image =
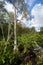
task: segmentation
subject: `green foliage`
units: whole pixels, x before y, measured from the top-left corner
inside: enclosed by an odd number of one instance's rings
[[[37,44],[40,45],[43,48],[43,34],[40,34],[38,32],[34,32],[34,35],[33,32],[29,31],[29,29],[27,30],[28,32],[26,33],[25,29],[27,29],[27,28],[22,28],[23,29],[22,31],[19,32],[19,31],[17,31],[18,32],[18,35],[17,35],[17,45],[18,45],[18,49],[20,50],[15,55],[13,54],[13,47],[14,47],[14,44],[13,44],[13,38],[10,39],[8,42],[7,41],[3,41],[4,40],[0,41],[0,65],[11,65],[11,64],[14,64],[15,65],[15,62],[17,64],[17,63],[20,59],[18,59],[19,52],[21,50],[21,47],[22,49],[27,49],[27,48],[30,48],[31,45],[35,48]],[[38,60],[38,64],[37,65],[42,65],[42,61],[41,58]],[[38,56],[40,56],[41,55],[41,53],[38,53]],[[7,30],[7,26],[5,26]],[[23,33],[21,34],[21,32]],[[18,29],[21,30],[21,29]],[[5,31],[6,32],[6,30]],[[19,34],[20,33],[20,35]],[[24,30],[24,31],[23,30]],[[23,32],[22,32],[23,31]],[[25,31],[25,32],[24,32]],[[5,33],[6,34],[6,33]],[[36,43],[35,42],[36,42]],[[26,51],[26,50],[25,50]]]
[[[7,65],[11,64],[12,61],[14,57],[13,52],[13,44],[11,44],[8,42],[4,41],[0,41],[0,65]]]
[[[42,47],[43,47],[43,35],[41,35],[38,33],[30,34],[32,33],[28,34],[21,34],[21,36],[18,36],[18,43],[21,43],[25,45],[25,47],[27,46],[30,47],[28,46],[32,44],[34,46],[37,44]],[[35,44],[35,42],[36,42],[36,43]]]

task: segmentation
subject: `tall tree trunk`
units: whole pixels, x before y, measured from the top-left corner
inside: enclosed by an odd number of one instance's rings
[[[7,42],[9,40],[10,34],[11,25],[9,21],[8,27],[8,31]]]
[[[17,50],[17,46],[16,37],[16,8],[14,6],[14,51]]]

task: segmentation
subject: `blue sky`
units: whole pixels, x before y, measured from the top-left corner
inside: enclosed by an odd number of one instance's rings
[[[30,6],[31,10],[35,5],[40,3],[43,4],[43,0],[26,0],[26,3]]]
[[[28,26],[30,27],[34,26],[36,30],[40,31],[39,30],[41,26],[42,28],[43,24],[43,0],[25,0],[25,1],[27,5],[30,10],[30,14],[32,18],[32,16],[35,17],[30,20],[32,21],[28,20],[30,21],[26,21],[24,18],[23,23],[24,23]],[[15,12],[14,11],[13,6],[12,5],[7,3],[8,4],[4,7],[9,11]],[[19,19],[23,16],[20,17],[19,15]]]

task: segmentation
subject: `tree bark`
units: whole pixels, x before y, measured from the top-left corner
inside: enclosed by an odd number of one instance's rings
[[[16,37],[16,8],[14,6],[14,52],[17,48],[17,44]]]

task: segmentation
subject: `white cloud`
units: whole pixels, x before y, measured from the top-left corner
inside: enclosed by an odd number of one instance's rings
[[[43,25],[43,5],[39,4],[36,4],[33,9],[32,8],[31,14],[35,16],[34,17],[31,21],[32,25],[33,26],[37,28],[42,27]]]
[[[6,3],[5,7],[8,12],[14,12],[13,5],[9,3],[6,2]]]

